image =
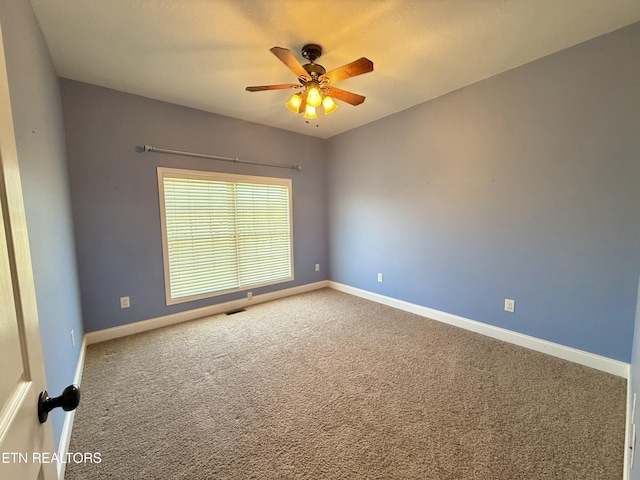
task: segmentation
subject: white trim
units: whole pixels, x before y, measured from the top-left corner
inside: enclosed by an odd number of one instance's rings
[[[329,281],[328,287],[347,293],[432,319],[517,345],[567,360],[627,379],[629,378],[630,365],[624,362],[530,336],[430,308],[389,297],[335,282]]]
[[[339,283],[327,280],[254,296],[251,300],[245,298],[204,307],[88,333],[85,336],[86,345],[88,345],[147,331],[228,311],[254,304],[260,303],[327,287],[399,309],[517,345],[570,361],[627,379],[629,378],[629,364],[624,362],[505,329],[430,308],[385,296]]]
[[[86,349],[88,345],[147,331],[247,306],[252,303],[256,304],[327,287],[458,327],[554,356],[590,367],[627,379],[627,405],[625,431],[623,480],[629,480],[629,455],[631,399],[630,365],[623,362],[504,329],[433,309],[331,281],[327,280],[255,296],[252,300],[242,299],[169,315],[85,334],[82,345],[74,378],[74,384],[80,385],[84,364]],[[75,411],[66,414],[57,454],[61,458],[65,458],[69,446]],[[66,464],[60,463],[58,467],[58,479],[63,480]]]
[[[244,307],[255,304],[323,288],[328,287],[328,280],[308,284],[254,296],[250,299],[245,298],[204,307],[128,324],[120,326],[87,333],[85,338],[88,345],[143,332],[200,318]]]
[[[631,426],[632,398],[632,390],[631,381],[630,377],[627,381],[626,413],[625,430],[624,452],[623,475],[623,480],[628,480],[630,476],[630,464],[631,456],[634,452],[630,450],[632,430]]]
[[[61,434],[59,441],[58,454],[58,458],[66,458],[70,442],[75,414],[75,410],[66,413]],[[85,334],[81,345],[73,383],[79,387],[81,383],[84,366],[85,356],[87,344],[86,336]],[[57,465],[58,480],[63,480],[65,475],[66,463],[60,461]]]

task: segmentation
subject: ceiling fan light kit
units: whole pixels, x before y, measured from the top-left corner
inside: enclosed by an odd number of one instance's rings
[[[317,119],[317,107],[321,106],[326,116],[337,110],[338,106],[333,98],[356,106],[364,102],[364,96],[336,88],[332,84],[344,79],[349,78],[373,71],[373,62],[364,57],[336,69],[327,72],[325,68],[315,62],[322,54],[322,48],[316,44],[307,44],[302,49],[302,56],[310,62],[302,66],[288,48],[274,47],[269,50],[290,69],[298,78],[299,84],[287,84],[245,87],[247,91],[253,92],[258,91],[286,89],[292,88],[297,90],[285,104],[290,111],[297,114],[302,112],[305,119]]]

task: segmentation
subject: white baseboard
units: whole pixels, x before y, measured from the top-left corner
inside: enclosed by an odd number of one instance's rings
[[[65,458],[68,452],[72,431],[73,424],[75,416],[75,410],[66,413],[59,442],[58,453],[58,458]],[[81,345],[73,383],[79,387],[81,383],[87,343],[85,335]],[[57,465],[58,480],[63,480],[65,475],[66,463],[60,462]]]
[[[329,281],[321,281],[259,295],[254,295],[251,300],[245,298],[177,313],[115,327],[87,333],[85,338],[88,345],[147,331],[192,320],[249,306],[251,305],[327,287]]]
[[[86,345],[97,343],[196,319],[260,303],[327,287],[347,293],[471,331],[580,364],[627,379],[629,378],[629,364],[624,362],[505,329],[419,305],[331,281],[322,281],[255,296],[250,300],[245,298],[146,320],[88,333],[85,336]]]
[[[590,367],[611,374],[628,379],[630,365],[624,362],[530,336],[437,310],[385,296],[332,281],[328,281],[328,287],[347,293],[432,319],[514,344]]]
[[[147,331],[260,303],[327,287],[448,324],[583,365],[627,379],[627,407],[624,448],[625,452],[624,461],[623,480],[629,480],[629,456],[631,401],[630,364],[530,336],[455,315],[331,281],[322,281],[314,283],[290,288],[256,296],[252,300],[241,299],[115,327],[85,334],[82,344],[74,379],[75,385],[80,385],[86,349],[88,345]],[[68,451],[75,411],[66,413],[58,451],[60,458],[65,458]],[[58,464],[58,479],[63,480],[66,463]]]

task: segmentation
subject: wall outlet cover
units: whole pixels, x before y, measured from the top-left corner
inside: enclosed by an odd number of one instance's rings
[[[505,299],[504,306],[504,310],[508,312],[513,313],[515,312],[515,300],[511,299]]]
[[[120,297],[120,304],[121,308],[129,308],[130,306],[130,300],[129,296],[124,296],[126,297]]]

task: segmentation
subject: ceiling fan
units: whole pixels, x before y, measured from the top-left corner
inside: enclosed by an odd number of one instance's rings
[[[364,102],[365,97],[361,95],[337,88],[333,84],[339,81],[373,71],[373,62],[365,57],[359,59],[328,72],[325,68],[315,62],[322,54],[322,47],[316,44],[307,44],[301,49],[302,56],[310,62],[302,66],[291,51],[282,47],[274,47],[269,50],[292,71],[298,78],[299,84],[284,84],[260,86],[247,86],[246,90],[252,92],[269,90],[290,89],[296,89],[296,92],[285,105],[294,113],[304,113],[304,118],[317,118],[316,108],[322,105],[325,114],[330,114],[338,107],[333,98],[355,106]]]

